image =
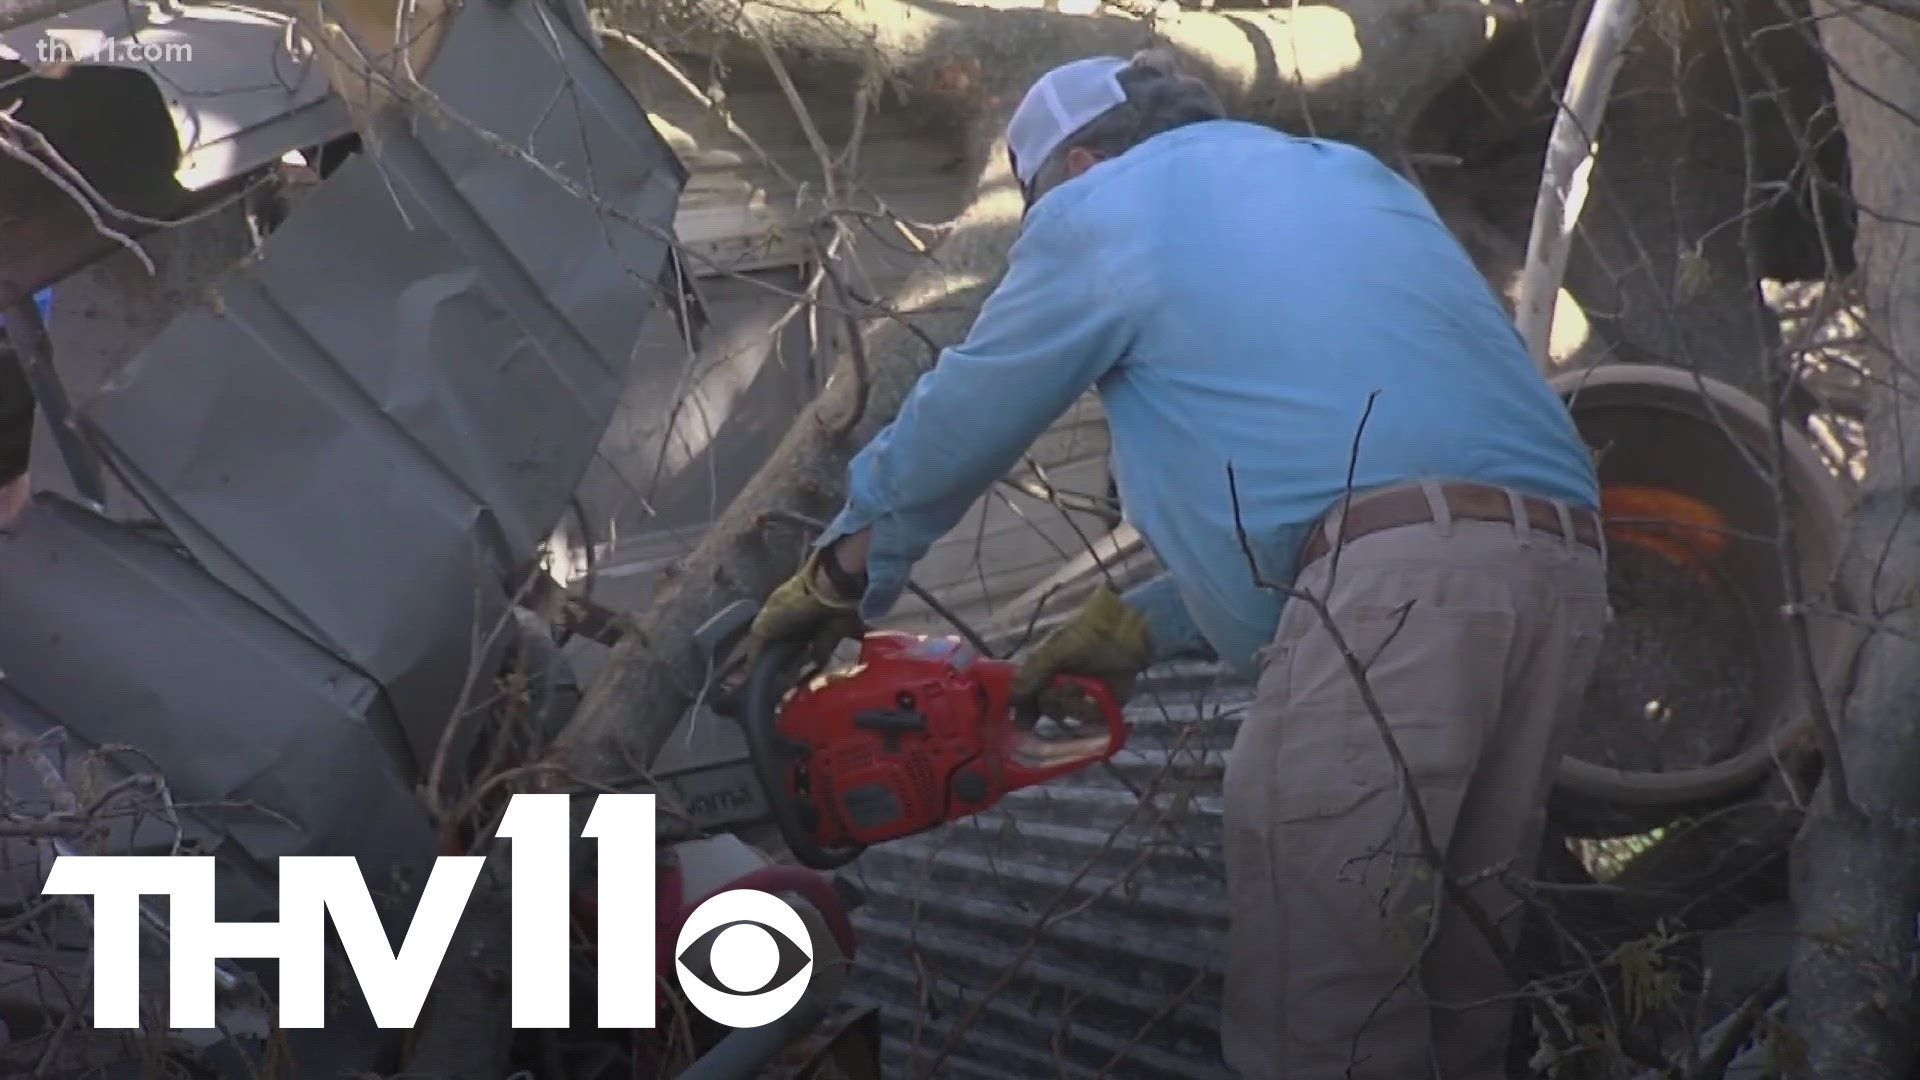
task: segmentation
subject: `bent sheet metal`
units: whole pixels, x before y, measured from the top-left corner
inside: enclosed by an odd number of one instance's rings
[[[127,525],[42,493],[0,545],[0,715],[30,735],[61,728],[80,749],[132,746],[183,808],[180,827],[133,837],[122,851],[166,852],[182,831],[221,862],[220,918],[270,918],[278,855],[356,855],[370,884],[423,876],[440,843],[413,786],[480,679],[491,680],[514,625],[505,615],[538,544],[555,526],[612,414],[633,363],[681,361],[635,353],[664,264],[684,170],[569,12],[531,0],[464,6],[424,80],[448,122],[378,119],[372,146],[327,177],[249,259],[165,329],[102,391],[77,407],[84,434],[162,527]],[[375,1068],[357,1059],[324,1074]]]

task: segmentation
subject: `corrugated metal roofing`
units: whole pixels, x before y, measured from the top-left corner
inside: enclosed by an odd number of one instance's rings
[[[1224,759],[1252,688],[1213,665],[1181,664],[1150,671],[1128,711],[1132,724],[1129,746],[1110,770],[1097,767],[1042,787],[1015,793],[985,816],[875,848],[848,871],[869,897],[856,916],[862,945],[850,996],[882,1008],[887,1036],[887,1075],[904,1079],[1004,1080],[1027,1077],[1214,1078],[1229,1076],[1219,1056],[1216,1020],[1225,920],[1219,817]],[[942,1061],[942,1048],[958,1029],[960,1035]]]

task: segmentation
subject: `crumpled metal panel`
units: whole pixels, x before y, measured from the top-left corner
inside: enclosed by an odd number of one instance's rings
[[[30,1067],[7,1053],[5,1024],[23,1021],[35,1029],[86,1007],[85,987],[91,952],[91,926],[84,918],[48,914],[34,921],[32,935],[0,936],[0,1070]],[[117,815],[103,822],[107,829],[98,851],[162,855],[176,849],[216,853],[217,917],[230,920],[269,918],[277,896],[273,884],[196,809],[176,804],[174,814]],[[335,995],[329,998],[324,1028],[280,1032],[286,1060],[298,1063],[300,1077],[323,1078],[380,1074],[390,1068],[399,1033],[377,1029],[361,997]],[[199,1047],[216,1075],[238,1079],[258,1075],[240,1059],[258,1060],[265,1019],[242,998],[225,1000],[221,1032],[176,1032],[177,1048]],[[47,841],[0,838],[0,904],[19,909],[35,903],[57,850]],[[0,787],[12,807],[37,810],[50,802],[35,769],[20,757],[0,758]],[[0,713],[11,732],[37,738],[61,726],[5,681],[0,681]],[[411,897],[388,897],[378,876],[397,864],[384,861],[366,865],[377,906],[391,931],[404,931],[412,912]],[[53,1071],[48,1080],[143,1080],[152,1069],[137,1061]],[[397,821],[411,847],[401,865],[419,881],[433,852],[418,820]],[[155,995],[165,994],[165,949],[156,932],[146,938],[144,982]],[[276,960],[228,960],[221,965],[247,971],[264,986],[274,985]],[[67,749],[66,759],[99,749],[67,730],[49,744]],[[127,773],[94,762],[89,771],[106,786]],[[163,920],[166,903],[156,898],[148,901]],[[200,585],[219,588],[201,575]]]
[[[1216,1033],[1226,916],[1220,809],[1224,759],[1253,688],[1214,664],[1178,664],[1150,670],[1129,706],[1130,742],[1110,770],[1098,767],[1012,794],[987,815],[872,848],[845,872],[868,896],[854,916],[861,943],[848,998],[883,1010],[887,1075],[905,1080],[1093,1080],[1227,1080]],[[1152,790],[1152,805],[1141,809],[1139,793]]]
[[[352,131],[344,105],[332,95],[324,71],[300,42],[289,14],[229,5],[190,4],[171,8],[106,0],[0,33],[0,59],[12,54],[31,67],[60,62],[126,68],[149,77],[173,121],[180,150],[175,180],[186,190],[199,191],[277,160],[288,149],[320,144]]]
[[[160,852],[171,850],[176,841],[185,849],[208,849],[220,843],[220,833],[193,809],[177,809],[170,822],[159,815],[115,816],[104,819],[101,851]],[[47,761],[57,769],[77,756],[99,750],[71,729],[66,729],[21,693],[14,682],[0,676],[0,722],[10,736],[42,740]],[[19,909],[36,902],[56,852],[55,845],[43,838],[0,837],[0,906]],[[0,756],[0,788],[10,812],[36,814],[57,810],[57,793],[47,789],[38,770],[22,755]],[[90,763],[91,770],[111,784],[131,774],[129,770],[115,768],[116,762]],[[9,999],[9,981],[0,973],[0,1013],[4,1013]],[[71,948],[86,949],[87,939],[77,935],[64,943]],[[0,566],[12,565],[5,550],[0,548]]]
[[[187,839],[220,838],[228,886],[221,890],[222,918],[257,918],[271,911],[278,895],[271,869],[280,855],[357,854],[370,882],[384,881],[393,868],[421,874],[438,852],[436,836],[402,772],[382,696],[370,680],[208,576],[174,550],[78,507],[43,495],[0,540],[0,706],[11,723],[31,729],[60,725],[87,746],[132,745],[167,780],[174,802],[194,806]],[[129,839],[136,849],[164,853],[174,833],[151,823]],[[27,797],[8,779],[10,795]]]
[[[559,520],[615,407],[663,261],[684,172],[635,101],[587,41],[540,2],[469,4],[457,16],[425,80],[438,102],[410,123],[398,116],[376,123],[364,153],[329,177],[266,242],[260,258],[225,277],[213,301],[181,316],[84,409],[84,417],[136,490],[211,574],[349,660],[386,689],[419,763],[428,762],[472,675],[490,672],[505,631],[508,584]]]

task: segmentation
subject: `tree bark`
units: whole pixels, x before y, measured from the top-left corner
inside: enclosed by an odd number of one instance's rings
[[[1920,360],[1920,118],[1920,23],[1882,7],[1844,7],[1821,0],[1814,11],[1833,76],[1840,120],[1847,133],[1853,194],[1860,207],[1855,248],[1876,348],[1870,360],[1876,375],[1868,432],[1871,459],[1851,523],[1847,575],[1856,608],[1882,628],[1866,640],[1841,723],[1839,766],[1831,762],[1793,851],[1793,890],[1799,925],[1789,986],[1791,1026],[1801,1044],[1798,1075],[1826,1080],[1905,1080],[1914,1065],[1916,910],[1920,905],[1920,713],[1920,622],[1912,607],[1920,588],[1920,519],[1913,514],[1920,473],[1920,446],[1911,435],[1920,417],[1906,367]]]
[[[1809,185],[1807,162],[1817,156],[1787,133],[1808,128],[1830,98],[1822,59],[1798,0],[1736,0],[1713,9],[1647,5],[1613,88],[1588,196],[1561,285],[1578,306],[1566,319],[1570,347],[1583,329],[1590,341],[1553,362],[1556,370],[1577,369],[1597,362],[1626,361],[1679,366],[1764,395],[1759,359],[1778,343],[1752,277],[1747,238],[1757,239],[1761,274],[1795,281],[1829,274],[1812,222],[1796,198],[1746,188],[1747,120],[1757,135],[1755,185]],[[1437,177],[1509,236],[1525,240],[1549,131],[1560,113],[1553,92],[1563,81],[1581,4],[1551,4],[1532,13],[1525,33],[1502,38],[1464,79],[1440,95],[1417,131],[1422,150],[1444,150],[1462,157],[1463,167]],[[1729,61],[1722,34],[1732,38],[1739,53]],[[1828,208],[1832,236],[1844,215]],[[1807,137],[1817,139],[1824,128],[1816,122]]]
[[[651,6],[611,13],[619,28],[678,51],[715,57],[735,66],[759,67],[757,35],[765,35],[788,64],[886,77],[896,91],[924,107],[957,106],[972,115],[1011,110],[1030,81],[1051,66],[1091,54],[1126,54],[1154,43],[1170,48],[1247,117],[1372,143],[1399,133],[1443,84],[1462,73],[1487,42],[1487,8],[1472,0],[1353,0],[1234,12],[1170,11],[1148,20],[1113,16],[1081,16],[1031,8],[996,8],[950,0],[820,0],[720,2],[707,0],[679,15]]]
[[[1168,48],[1193,72],[1208,77],[1234,115],[1362,143],[1391,159],[1407,126],[1441,86],[1463,72],[1487,41],[1485,7],[1442,0],[1350,0],[1338,5],[1230,13],[1182,12],[1147,23],[1114,17],[1081,17],[1036,10],[995,10],[941,2],[802,0],[802,6],[749,3],[695,27],[674,27],[682,45],[724,54],[764,32],[784,58],[880,72],[953,123],[977,183],[949,239],[888,305],[914,325],[885,320],[868,332],[862,373],[849,355],[764,467],[676,571],[592,684],[557,747],[576,777],[592,785],[634,785],[695,694],[702,666],[690,651],[693,631],[718,608],[739,598],[761,598],[798,567],[806,539],[767,519],[781,511],[819,518],[832,515],[842,501],[845,465],[861,445],[892,418],[906,392],[943,347],[961,339],[999,276],[1019,226],[1020,208],[1001,139],[1005,119],[1032,78],[1055,64],[1095,53],[1126,53],[1152,44]],[[855,431],[840,435],[848,416],[862,417]],[[663,27],[628,26],[636,34]]]

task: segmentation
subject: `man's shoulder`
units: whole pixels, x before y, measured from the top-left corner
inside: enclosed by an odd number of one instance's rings
[[[1292,194],[1291,205],[1327,203],[1350,205],[1404,202],[1404,180],[1363,147],[1335,140],[1294,134],[1246,121],[1223,119],[1191,123],[1156,136],[1048,192],[1030,211],[1021,233],[1025,248],[1083,252],[1095,246],[1107,249],[1131,247],[1142,241],[1144,221],[1173,207],[1190,223],[1206,212],[1192,201],[1193,191],[1244,191],[1246,198],[1213,203],[1211,208],[1232,217],[1243,217],[1251,206],[1278,213],[1270,193],[1277,185]]]
[[[1296,190],[1317,186],[1341,188],[1397,176],[1375,156],[1360,146],[1335,140],[1294,134],[1248,121],[1220,119],[1188,124],[1155,136],[1089,172],[1083,179],[1059,186],[1041,205],[1058,196],[1057,209],[1070,215],[1085,212],[1090,205],[1104,203],[1110,208],[1137,198],[1157,202],[1167,200],[1169,186],[1183,191],[1206,186],[1210,179],[1223,183],[1260,174],[1265,183],[1250,185],[1249,191],[1283,182]]]
[[[1150,138],[1116,160],[1124,162],[1131,159],[1140,165],[1159,160],[1179,158],[1184,166],[1195,159],[1206,160],[1219,151],[1273,155],[1277,158],[1303,161],[1337,159],[1378,161],[1371,153],[1358,145],[1318,136],[1301,135],[1253,122],[1224,118],[1187,124]]]
[[[1088,210],[1093,185],[1070,181],[1048,192],[1029,209],[1022,223],[1014,247],[1015,251],[1084,242],[1089,224],[1098,218]]]
[[[1183,145],[1229,142],[1247,142],[1278,147],[1313,141],[1267,125],[1230,118],[1192,121],[1142,141],[1136,149],[1152,152],[1162,149],[1172,150]]]

